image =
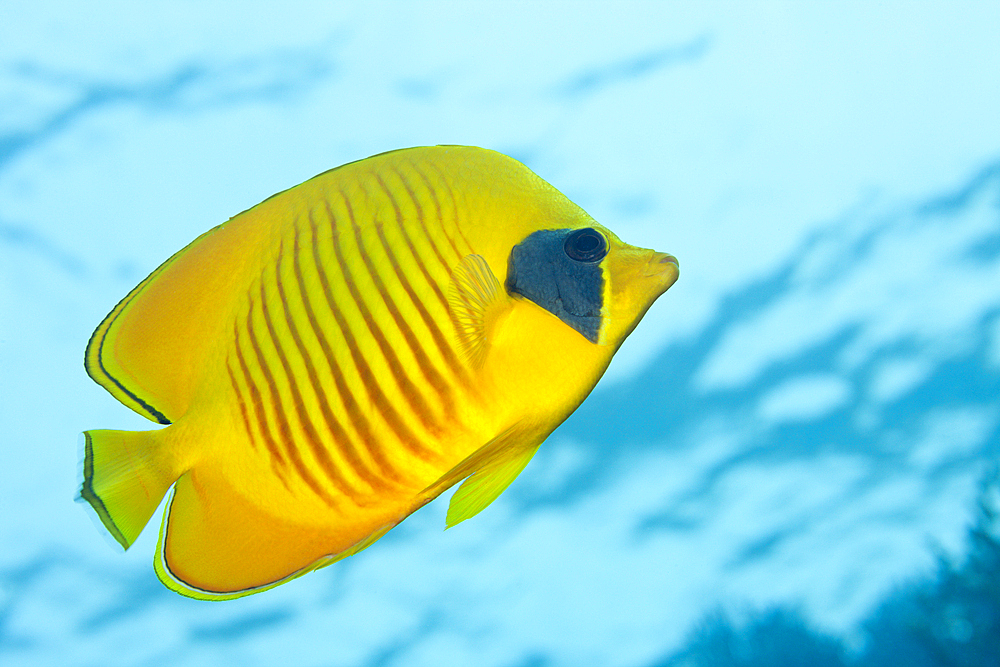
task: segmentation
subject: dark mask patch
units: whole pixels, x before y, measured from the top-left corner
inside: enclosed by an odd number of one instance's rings
[[[513,248],[510,255],[506,288],[508,292],[520,294],[558,317],[593,343],[597,343],[600,328],[604,281],[600,261],[607,253],[607,242],[600,233],[588,228],[584,230],[543,230],[534,232]]]

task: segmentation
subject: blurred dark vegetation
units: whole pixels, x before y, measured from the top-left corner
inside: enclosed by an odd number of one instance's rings
[[[657,663],[654,667],[772,667],[782,665],[806,665],[818,667],[1000,667],[1000,468],[994,468],[985,476],[980,489],[975,523],[968,532],[965,560],[959,563],[939,555],[937,572],[933,576],[904,585],[886,599],[863,624],[865,643],[852,651],[841,641],[810,628],[797,612],[774,608],[743,624],[736,624],[723,612],[712,613],[691,636],[685,648]]]

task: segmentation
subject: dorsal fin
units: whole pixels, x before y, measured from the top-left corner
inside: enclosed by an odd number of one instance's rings
[[[194,373],[220,334],[218,328],[233,298],[233,280],[245,264],[249,233],[261,218],[242,215],[207,232],[168,259],[119,302],[91,336],[85,356],[85,368],[90,376],[124,404],[144,417],[163,424],[170,424],[187,410],[193,389]]]

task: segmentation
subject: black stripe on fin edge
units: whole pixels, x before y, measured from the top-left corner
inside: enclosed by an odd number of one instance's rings
[[[93,476],[94,472],[92,439],[89,432],[84,432],[85,446],[85,453],[83,475],[84,479],[81,486],[79,498],[87,501],[100,519],[102,523],[111,535],[126,551],[130,544],[113,520],[103,502],[93,489]]]
[[[131,391],[107,371],[103,364],[102,358],[103,338],[102,335],[101,344],[97,352],[97,362],[102,375],[109,380],[124,394],[132,400],[152,419],[156,422],[162,425],[170,425],[172,422],[161,412]],[[90,377],[103,386],[105,386],[94,375],[86,358],[84,367]]]
[[[224,222],[204,232],[160,264],[118,302],[98,326],[88,341],[84,357],[84,368],[90,378],[114,395],[107,383],[107,380],[134,402],[134,406],[125,404],[131,409],[162,425],[169,425],[173,423],[163,413],[131,391],[108,372],[103,363],[103,344],[114,321],[126,308],[131,301],[140,294],[144,288],[192,246],[224,226]],[[97,369],[93,368],[91,361],[92,355],[96,361]]]
[[[167,588],[187,597],[208,601],[223,601],[236,599],[271,589],[350,556],[362,550],[381,537],[396,524],[391,523],[376,531],[367,538],[339,553],[322,556],[312,563],[272,582],[233,591],[215,591],[196,586],[185,581],[171,569],[166,557],[166,542],[171,510],[176,487],[171,487],[168,493],[164,515],[159,534],[156,555],[154,559],[154,569],[159,579]]]
[[[108,332],[114,321],[146,284],[158,274],[174,258],[172,257],[154,271],[119,302],[100,324],[91,336],[86,347],[84,358],[84,368],[90,378],[106,389],[110,391],[103,379],[107,379],[124,394],[134,401],[136,405],[144,411],[149,418],[163,425],[170,425],[171,421],[161,412],[131,391],[109,373],[103,363],[103,346]],[[91,362],[92,354],[96,361],[98,369],[93,368]]]

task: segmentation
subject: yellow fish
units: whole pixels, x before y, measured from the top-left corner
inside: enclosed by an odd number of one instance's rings
[[[202,599],[231,599],[264,590],[367,548],[411,513],[463,479],[447,510],[448,527],[475,515],[499,496],[529,461],[540,444],[590,393],[623,341],[651,305],[679,276],[673,256],[627,245],[522,164],[498,153],[474,147],[441,146],[399,150],[341,166],[286,190],[207,232],[166,261],[122,300],[97,328],[86,349],[87,373],[127,407],[167,428],[144,432],[86,431],[82,494],[117,541],[128,549],[172,486],[154,562],[160,581],[180,594]]]

